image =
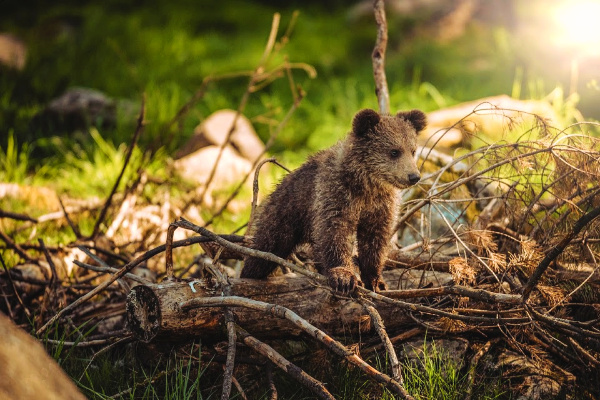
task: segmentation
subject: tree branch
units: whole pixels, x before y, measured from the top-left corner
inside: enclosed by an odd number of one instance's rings
[[[373,69],[380,114],[390,114],[390,105],[389,94],[385,70],[385,60],[386,48],[388,39],[387,24],[386,16],[384,6],[384,0],[374,0],[373,4],[375,17],[378,28],[376,43],[372,55]]]

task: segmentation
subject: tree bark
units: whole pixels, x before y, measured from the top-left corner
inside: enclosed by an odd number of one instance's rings
[[[218,308],[197,308],[186,311],[181,310],[180,303],[199,297],[222,296],[221,288],[211,281],[196,280],[191,282],[165,282],[134,287],[128,295],[127,314],[130,328],[137,337],[144,342],[181,340],[194,337],[207,341],[227,339],[223,311]],[[316,285],[311,279],[287,275],[263,280],[241,279],[231,279],[230,296],[240,296],[289,308],[312,324],[332,335],[354,334],[371,330],[370,318],[360,303],[350,297],[338,296],[328,287]],[[261,312],[234,307],[233,311],[237,323],[257,338],[282,338],[299,336],[302,332],[288,321],[269,317]],[[430,283],[435,286],[448,284],[451,280],[450,274],[430,271],[404,270],[384,271],[384,279],[390,288],[416,288]],[[374,303],[389,331],[412,320],[402,309],[386,303]]]

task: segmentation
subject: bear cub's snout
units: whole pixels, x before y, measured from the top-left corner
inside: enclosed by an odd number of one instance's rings
[[[419,174],[411,173],[408,177],[410,184],[413,185],[417,184],[420,180],[421,178]]]

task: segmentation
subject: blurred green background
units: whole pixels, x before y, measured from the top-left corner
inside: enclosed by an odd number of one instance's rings
[[[26,146],[25,160],[28,172],[59,167],[73,150],[98,146],[90,135],[40,129],[32,120],[52,100],[71,87],[93,88],[117,100],[118,120],[116,126],[99,130],[103,139],[116,146],[131,139],[143,92],[147,97],[147,129],[140,141],[142,149],[152,143],[161,143],[167,155],[173,154],[191,135],[195,126],[212,112],[224,108],[236,108],[247,84],[247,76],[210,84],[206,95],[176,128],[164,127],[200,86],[206,76],[253,69],[261,57],[275,11],[281,13],[280,38],[284,33],[295,10],[300,11],[289,42],[270,64],[284,60],[312,64],[318,76],[311,80],[304,70],[294,70],[294,79],[308,94],[272,148],[275,153],[290,151],[292,160],[329,145],[348,132],[352,115],[361,107],[377,108],[370,56],[377,33],[370,1],[226,1],[218,2],[183,0],[165,1],[10,1],[2,3],[0,32],[17,37],[26,48],[26,59],[21,68],[0,66],[0,144],[5,160],[12,144],[12,159]],[[597,1],[519,0],[394,1],[388,1],[389,40],[386,66],[392,109],[419,108],[430,111],[463,101],[504,93],[522,99],[560,98],[576,105],[585,118],[600,119],[598,79],[600,74],[600,34],[596,23],[590,20],[600,8]],[[268,120],[280,120],[293,101],[287,79],[280,79],[251,96],[244,114],[252,119],[260,137],[266,141],[270,131]]]

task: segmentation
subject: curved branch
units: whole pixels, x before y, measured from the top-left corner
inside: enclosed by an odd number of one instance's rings
[[[236,329],[237,334],[243,342],[244,344],[266,357],[276,365],[308,388],[321,399],[327,399],[336,400],[327,389],[323,385],[323,384],[309,375],[300,368],[286,359],[271,347],[252,336],[238,325]]]

